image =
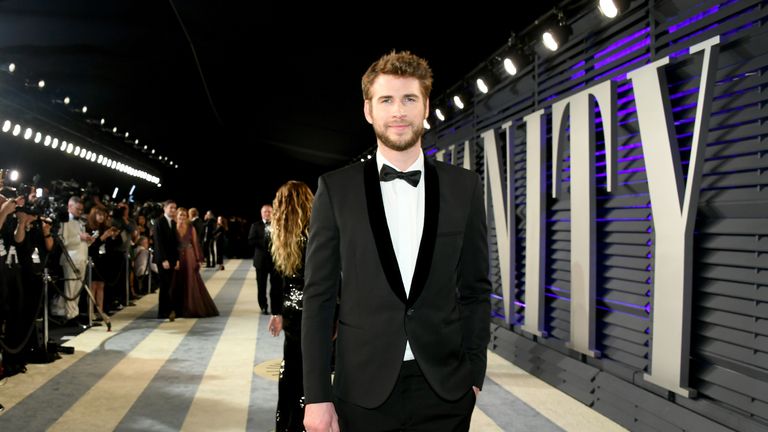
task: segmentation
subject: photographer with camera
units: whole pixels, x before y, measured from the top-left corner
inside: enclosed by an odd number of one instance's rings
[[[85,225],[81,218],[84,208],[81,199],[77,196],[72,196],[68,201],[67,207],[68,211],[68,221],[62,221],[59,230],[64,250],[60,262],[63,269],[65,280],[64,296],[60,296],[55,299],[51,309],[52,315],[62,316],[69,320],[76,318],[80,312],[78,306],[80,289],[83,283],[88,256],[88,246],[93,240],[92,236],[85,231]],[[71,258],[70,262],[65,255]]]
[[[89,256],[92,261],[92,269],[91,288],[99,310],[104,310],[104,285],[107,266],[106,259],[106,241],[111,237],[115,237],[119,232],[118,228],[107,226],[107,215],[105,209],[101,206],[96,206],[90,209],[87,225],[87,229],[91,234],[94,240],[89,246],[88,250]],[[89,311],[95,326],[101,318],[94,315],[94,311]]]

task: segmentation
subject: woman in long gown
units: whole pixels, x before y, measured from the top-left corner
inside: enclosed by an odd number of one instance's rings
[[[281,330],[285,330],[284,355],[279,374],[278,399],[276,414],[276,432],[303,432],[304,402],[302,361],[301,348],[301,322],[303,305],[304,269],[304,261],[309,222],[314,194],[304,182],[289,181],[278,190],[273,203],[272,227],[272,243],[271,250],[275,267],[281,276],[282,296],[282,304],[272,305],[273,315],[269,323],[269,332],[276,337]]]
[[[210,296],[206,287],[199,273],[200,264],[204,261],[197,239],[196,232],[189,221],[187,209],[179,207],[176,213],[177,231],[179,239],[179,268],[174,273],[173,290],[181,290],[181,293],[171,296],[180,300],[182,304],[177,307],[177,314],[183,317],[192,318],[199,318],[219,315],[218,309]]]

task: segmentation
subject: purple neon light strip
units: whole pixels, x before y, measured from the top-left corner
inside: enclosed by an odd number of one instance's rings
[[[633,34],[618,40],[604,49],[598,52],[594,56],[594,58],[597,59],[620,47],[641,36],[649,32],[651,28],[646,27]]]
[[[621,58],[625,57],[636,51],[640,50],[650,45],[650,38],[646,37],[636,44],[630,46],[625,49],[603,59],[595,63],[594,69],[598,69]]]
[[[668,33],[672,33],[676,32],[681,29],[686,27],[693,23],[701,20],[705,17],[714,14],[720,10],[720,5],[715,5],[715,6],[707,10],[701,12],[695,15],[676,24],[672,25],[668,28]]]

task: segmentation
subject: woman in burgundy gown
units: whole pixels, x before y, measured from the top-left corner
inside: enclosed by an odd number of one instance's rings
[[[173,296],[181,300],[180,316],[190,318],[200,318],[220,315],[218,310],[209,293],[199,273],[200,265],[204,260],[197,239],[196,232],[189,221],[187,208],[178,208],[176,215],[177,221],[177,231],[179,239],[179,267],[174,274],[173,289],[182,291],[178,296]]]

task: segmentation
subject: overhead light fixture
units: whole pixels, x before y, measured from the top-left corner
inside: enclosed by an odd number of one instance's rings
[[[598,8],[602,15],[607,18],[612,19],[627,10],[630,0],[598,0]]]
[[[423,122],[423,127],[427,130],[431,129],[431,126],[427,120],[425,119]],[[369,157],[370,159],[370,156]]]
[[[28,127],[25,130],[23,137],[25,140],[29,140],[32,137],[33,133],[32,129]]]
[[[561,11],[555,11],[555,18],[550,21],[549,25],[545,25],[542,36],[542,40],[545,47],[551,51],[557,51],[562,45],[566,43],[572,32],[571,27],[565,22],[565,18]]]
[[[12,124],[10,120],[5,120],[2,127],[2,131],[6,133],[11,130]]]
[[[441,110],[438,108],[436,109],[435,110],[435,114],[437,118],[441,121],[445,121],[445,117]]]
[[[68,105],[71,101],[71,99],[67,96],[63,99],[63,103],[66,105]]]
[[[38,81],[37,85],[39,89],[43,89],[44,88],[46,84],[44,80],[42,80],[42,79]]]
[[[100,125],[104,125],[105,123],[105,118],[101,118],[100,121]]]
[[[524,69],[532,63],[532,57],[523,44],[516,40],[514,33],[510,39],[506,47],[499,54],[498,59],[500,60],[505,71],[510,76],[515,76],[520,71]]]
[[[88,109],[88,107],[84,105],[83,107],[82,105],[81,112],[83,113],[87,113]]]
[[[7,69],[10,74],[14,73],[16,69],[16,67],[15,63],[12,62],[8,64]]]
[[[463,110],[465,106],[464,101],[462,98],[462,95],[459,94],[455,95],[452,98],[454,106],[459,110]]]

